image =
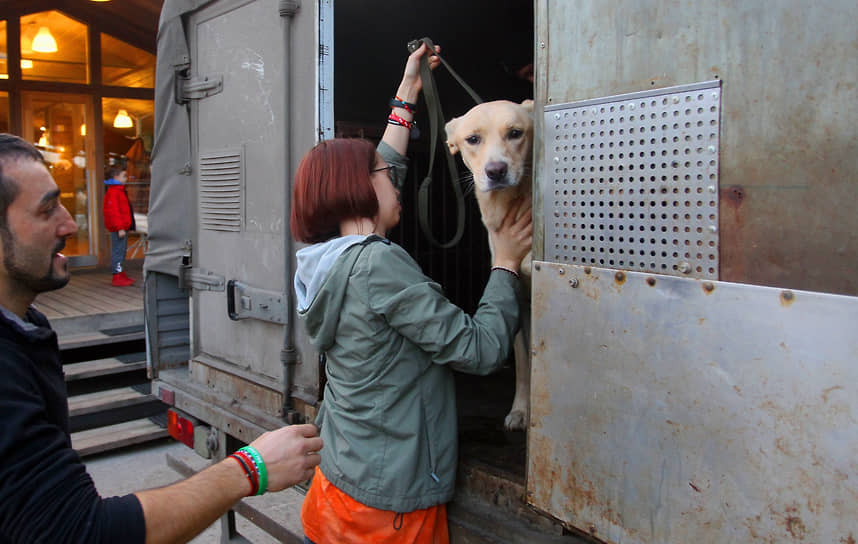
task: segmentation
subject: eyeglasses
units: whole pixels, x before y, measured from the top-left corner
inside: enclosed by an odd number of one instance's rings
[[[370,173],[371,174],[382,171],[386,171],[387,175],[391,182],[395,181],[394,180],[393,171],[394,166],[393,165],[389,165],[387,166],[371,170]]]

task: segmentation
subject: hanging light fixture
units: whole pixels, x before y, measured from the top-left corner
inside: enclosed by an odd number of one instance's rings
[[[82,136],[86,136],[86,125],[85,123],[80,125],[80,135]]]
[[[58,51],[57,43],[46,26],[42,26],[33,39],[32,44],[32,50],[41,53],[53,53]]]
[[[125,109],[120,109],[115,118],[114,119],[113,126],[116,128],[129,128],[133,127],[133,122]]]
[[[48,143],[47,137],[45,133],[42,133],[39,140],[38,141],[38,146],[45,147],[49,144]]]

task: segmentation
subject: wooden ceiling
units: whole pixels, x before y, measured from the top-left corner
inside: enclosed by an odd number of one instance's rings
[[[103,32],[107,32],[137,47],[155,53],[158,22],[164,0],[112,0],[105,2],[96,2],[89,0],[0,0],[0,17],[6,17],[53,10],[58,10],[74,18],[94,24]]]

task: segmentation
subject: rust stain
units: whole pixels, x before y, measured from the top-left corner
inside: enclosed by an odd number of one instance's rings
[[[785,307],[789,307],[794,301],[795,296],[791,290],[785,290],[781,292],[780,299],[781,305]]]
[[[826,388],[823,392],[822,397],[825,403],[826,402],[827,403],[829,399],[828,400],[828,395],[833,391],[837,390],[841,390],[844,388],[841,386],[832,386],[834,387]]]
[[[702,284],[702,288],[705,294],[710,295],[713,291],[714,293],[715,288],[714,284],[710,282],[703,282]]]
[[[694,482],[689,482],[689,486],[695,491],[699,493],[701,492],[700,488],[693,483]]]
[[[840,539],[840,543],[843,544],[856,544],[856,541],[854,536],[850,533],[851,534],[847,536],[849,537],[841,537]]]
[[[646,283],[651,287],[654,287],[656,284],[656,279],[651,277],[650,277],[646,279]]]
[[[724,196],[727,203],[735,207],[739,207],[745,199],[746,195],[745,189],[740,185],[734,185],[727,187],[724,191]]]
[[[791,534],[793,538],[796,538],[800,540],[803,540],[806,533],[806,529],[805,526],[800,518],[796,516],[788,516],[786,522],[787,531]]]
[[[588,266],[586,267],[584,267],[584,272],[585,274],[590,275],[592,272],[592,268]]]
[[[615,281],[618,285],[622,285],[625,283],[626,277],[624,273],[620,271],[621,272],[616,272],[614,276],[615,280]]]

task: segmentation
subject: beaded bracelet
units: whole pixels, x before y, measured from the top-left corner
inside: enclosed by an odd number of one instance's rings
[[[417,113],[416,112],[416,104],[404,101],[398,97],[395,97],[390,100],[389,104],[391,108],[400,107],[413,114]]]
[[[258,491],[258,487],[257,472],[251,468],[252,462],[247,458],[245,452],[235,452],[229,456],[237,460],[244,471],[251,485],[251,491],[249,496],[255,495]]]
[[[251,459],[258,474],[259,486],[257,493],[254,495],[263,495],[267,490],[268,479],[267,476],[267,470],[262,457],[256,449],[250,446],[245,446],[237,451],[246,453]]]
[[[507,272],[511,274],[517,278],[517,279],[521,279],[520,278],[519,274],[515,271],[509,268],[501,266],[493,266],[491,269],[492,271],[497,270],[502,270]]]
[[[408,121],[392,112],[391,112],[388,118],[388,124],[402,126],[408,129],[412,129],[417,122],[412,121]]]

